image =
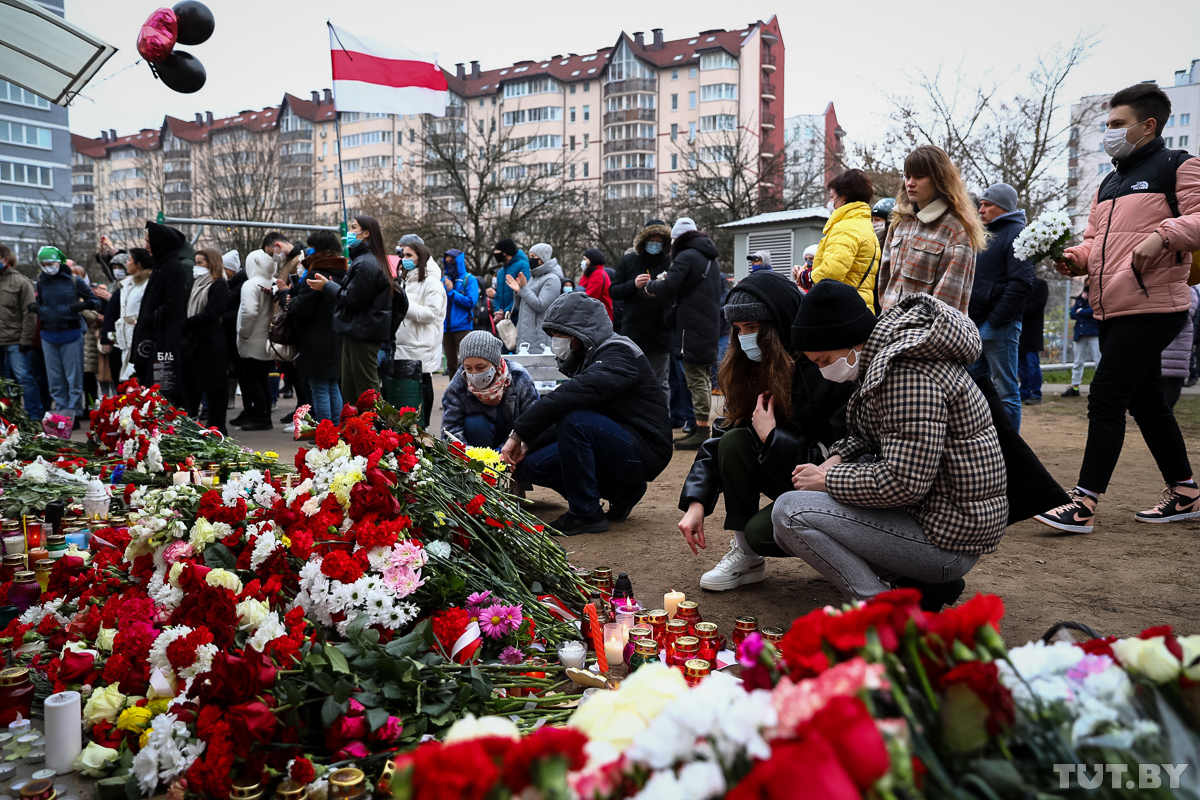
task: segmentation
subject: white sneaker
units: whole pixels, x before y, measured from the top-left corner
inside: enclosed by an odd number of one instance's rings
[[[294,423],[288,423],[283,429],[285,433],[294,433]]]
[[[715,567],[702,575],[700,585],[702,589],[714,591],[725,591],[747,584],[760,582],[765,579],[765,558],[748,554],[737,545],[736,540],[731,540],[730,549]]]

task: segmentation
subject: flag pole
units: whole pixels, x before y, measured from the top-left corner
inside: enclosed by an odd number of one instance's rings
[[[341,150],[342,144],[340,130],[340,114],[337,107],[336,94],[336,84],[334,84],[334,114],[338,181],[339,179],[339,193],[343,215],[343,219],[341,224],[343,239],[343,243],[348,230],[348,217],[343,173],[341,161]],[[336,30],[329,20],[327,20],[327,27],[334,38],[338,38]],[[343,51],[347,53],[347,58],[352,58],[342,45]],[[341,46],[340,38],[338,40],[339,46]]]

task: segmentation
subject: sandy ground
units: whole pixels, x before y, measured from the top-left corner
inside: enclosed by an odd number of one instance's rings
[[[1010,527],[997,553],[984,557],[967,578],[968,592],[995,592],[1004,598],[1008,609],[1002,633],[1011,645],[1037,637],[1059,620],[1085,622],[1105,634],[1130,635],[1150,625],[1169,623],[1188,633],[1200,632],[1200,600],[1197,567],[1200,562],[1200,520],[1162,525],[1136,524],[1132,514],[1155,503],[1162,488],[1161,478],[1132,420],[1113,486],[1100,504],[1094,533],[1082,536],[1060,536],[1038,523],[1027,521]],[[715,593],[699,590],[699,576],[724,554],[729,537],[722,529],[723,506],[705,522],[709,548],[698,556],[691,554],[677,528],[679,490],[694,455],[680,452],[656,481],[628,521],[615,526],[606,534],[578,536],[563,541],[575,564],[589,568],[605,566],[629,574],[637,597],[648,607],[660,607],[663,593],[676,588],[700,603],[701,614],[727,632],[738,614],[756,615],[761,625],[786,626],[794,618],[822,605],[841,602],[840,594],[799,559],[769,559],[767,581],[731,592]],[[1024,435],[1049,469],[1065,485],[1073,485],[1086,441],[1086,400],[1062,400],[1048,385],[1043,405],[1025,408]],[[257,449],[273,449],[290,462],[296,446],[278,424],[274,431],[241,435],[243,443]],[[532,511],[547,520],[565,511],[565,501],[547,489],[534,489]],[[1200,436],[1194,428],[1185,429],[1194,461],[1200,463]],[[291,401],[281,399],[276,420],[293,407]],[[434,386],[439,395],[447,380],[438,375]],[[438,413],[432,427],[439,428]]]

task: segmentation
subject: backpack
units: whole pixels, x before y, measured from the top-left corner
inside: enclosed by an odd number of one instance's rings
[[[1175,191],[1177,170],[1180,164],[1193,157],[1185,151],[1170,151],[1161,168],[1160,177],[1162,185],[1172,187],[1164,193],[1173,217],[1181,217],[1178,201]],[[1192,255],[1192,261],[1187,285],[1194,286],[1200,283],[1200,251],[1194,251]],[[1182,251],[1177,251],[1177,259],[1182,260]]]

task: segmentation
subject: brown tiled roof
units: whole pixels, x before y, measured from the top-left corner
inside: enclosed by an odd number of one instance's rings
[[[166,116],[165,124],[175,136],[190,141],[201,141],[214,131],[235,127],[243,127],[255,133],[272,128],[277,124],[278,107],[268,107],[261,110],[245,110],[234,116],[217,119],[210,125],[205,122],[188,121]]]
[[[119,137],[104,144],[107,150],[128,146],[143,150],[153,150],[159,145],[160,131],[151,129],[144,129],[137,133]]]
[[[284,100],[296,115],[311,122],[316,122],[330,120],[334,118],[335,111],[332,103],[318,103],[298,97],[289,93],[285,93]]]
[[[99,138],[93,139],[75,134],[71,134],[72,147],[75,151],[87,156],[94,158],[102,158],[106,156],[107,150],[107,144]]]
[[[596,79],[602,75],[615,46],[609,46],[585,55],[572,54],[536,61],[520,61],[509,67],[483,71],[475,79],[468,73],[464,80],[445,70],[450,89],[465,97],[476,97],[495,93],[502,82],[548,75],[561,82],[566,83]],[[659,50],[654,48],[651,34],[645,34],[643,45],[639,45],[628,34],[622,33],[620,39],[625,41],[637,57],[660,68],[669,68],[676,65],[687,66],[699,62],[699,54],[707,50],[724,49],[735,56],[739,55],[742,42],[759,23],[743,29],[732,31],[712,30],[686,38],[663,42]]]

